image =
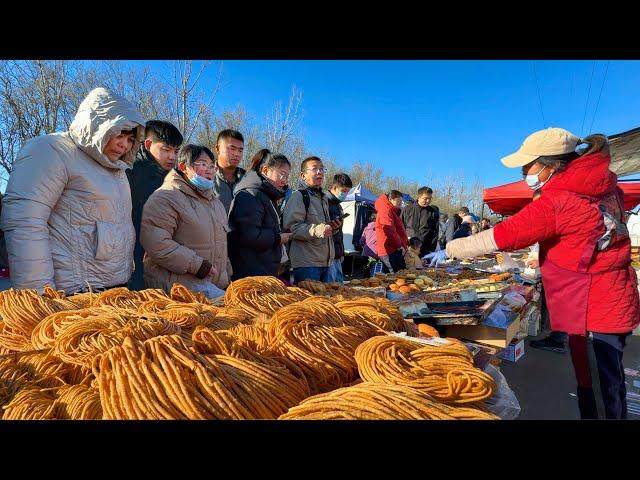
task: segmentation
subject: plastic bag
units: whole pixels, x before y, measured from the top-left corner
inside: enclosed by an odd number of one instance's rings
[[[493,396],[486,400],[485,404],[488,409],[503,420],[512,420],[517,418],[521,412],[521,408],[518,400],[515,394],[508,384],[503,374],[494,366],[488,363],[484,370],[488,374],[495,380],[497,388]]]
[[[510,291],[506,293],[500,303],[509,307],[513,311],[519,311],[527,302],[525,298],[517,292],[513,291]]]
[[[507,328],[511,322],[512,313],[508,306],[499,303],[483,323],[483,325],[500,328]]]
[[[504,252],[498,252],[502,261],[498,261],[498,265],[494,268],[499,271],[504,272],[515,270],[524,270],[524,263],[519,263],[514,260],[508,253]]]
[[[207,283],[202,283],[190,286],[190,289],[196,292],[200,292],[204,294],[208,298],[212,300],[219,298],[225,295],[225,291],[219,288],[211,282],[205,282]]]

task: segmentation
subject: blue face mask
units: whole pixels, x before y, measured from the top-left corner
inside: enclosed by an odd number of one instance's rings
[[[338,194],[337,197],[340,201],[341,202],[345,201],[347,196],[347,193],[342,192]]]
[[[205,177],[201,176],[196,173],[193,178],[190,179],[190,182],[199,190],[204,192],[213,188],[215,183],[214,180],[210,180]]]
[[[544,183],[540,181],[539,176],[547,167],[546,166],[536,174],[528,175],[525,176],[525,181],[531,190],[536,190],[541,188],[544,184],[548,182],[549,178],[551,178],[551,174]]]

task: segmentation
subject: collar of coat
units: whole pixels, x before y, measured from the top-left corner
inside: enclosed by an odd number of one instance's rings
[[[185,174],[179,170],[176,167],[167,174],[163,183],[163,186],[169,186],[177,189],[189,196],[196,198],[200,197],[210,201],[214,195],[214,190],[212,189],[203,192],[195,188],[191,182],[187,178]]]
[[[235,175],[235,179],[234,184],[238,183],[243,177],[246,173],[246,170],[245,170],[240,167],[236,167],[234,175]],[[217,165],[217,170],[216,175],[220,180],[225,182],[228,183],[219,164],[215,164]]]
[[[279,189],[272,184],[268,179],[258,172],[251,170],[243,176],[235,189],[234,194],[242,190],[257,190],[261,191],[273,201],[275,202],[285,196],[285,191]]]
[[[147,169],[154,173],[163,178],[167,175],[167,171],[163,169],[152,154],[142,145],[138,151],[134,165],[138,165]]]
[[[301,190],[308,190],[311,195],[316,195],[320,196],[321,200],[326,194],[323,192],[321,187],[317,187],[309,186],[304,180],[300,180],[299,182],[298,189]]]

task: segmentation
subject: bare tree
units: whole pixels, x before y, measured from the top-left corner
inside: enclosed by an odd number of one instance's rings
[[[0,165],[7,174],[11,172],[14,160],[21,146],[28,140],[39,135],[55,132],[64,129],[63,112],[68,101],[67,91],[70,80],[70,67],[68,62],[52,60],[14,61],[0,61]]]
[[[211,62],[205,61],[201,62],[200,68],[194,73],[192,60],[185,61],[174,61],[172,65],[173,80],[172,85],[172,97],[171,101],[172,115],[176,125],[182,132],[186,143],[190,141],[192,137],[197,138],[197,132],[206,113],[211,111],[214,102],[221,85],[222,73],[222,64],[219,69],[217,79],[212,88],[206,94],[201,85],[202,76]]]
[[[287,107],[283,110],[281,102],[277,102],[272,112],[267,118],[265,132],[267,148],[275,152],[283,152],[287,149],[294,149],[294,143],[300,140],[298,133],[302,118],[302,92],[297,89],[295,85],[292,88]]]

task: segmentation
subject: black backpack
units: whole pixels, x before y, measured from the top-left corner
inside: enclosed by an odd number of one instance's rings
[[[305,222],[306,222],[309,209],[310,205],[310,197],[309,193],[307,189],[297,189],[302,195],[305,208]],[[283,215],[285,207],[288,201],[293,193],[287,197],[285,199],[282,203],[280,207],[280,211],[281,215],[280,216],[281,228],[283,228],[282,221],[283,223]]]

